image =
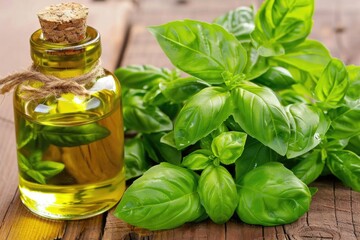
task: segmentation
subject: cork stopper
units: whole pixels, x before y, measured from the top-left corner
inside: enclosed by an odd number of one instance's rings
[[[42,30],[44,38],[48,41],[56,43],[77,43],[86,38],[86,20],[88,13],[88,8],[80,4],[76,3],[62,3],[60,4],[52,5],[38,12],[38,16]]]

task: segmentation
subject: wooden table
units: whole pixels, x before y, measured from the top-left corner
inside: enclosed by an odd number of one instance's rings
[[[4,97],[0,96],[0,212],[0,240],[37,239],[157,239],[212,239],[217,240],[226,239],[265,240],[282,239],[338,239],[351,240],[360,239],[360,193],[352,191],[333,178],[320,179],[311,185],[320,188],[312,202],[310,211],[293,224],[275,227],[262,227],[243,224],[236,217],[226,224],[218,225],[208,221],[196,224],[188,224],[173,230],[153,232],[133,227],[115,218],[112,210],[99,216],[79,221],[55,221],[39,218],[30,213],[20,202],[17,187],[17,170],[14,127],[11,98],[10,94]],[[102,59],[105,67],[114,70],[118,65],[141,64],[152,64],[158,66],[172,67],[169,62],[145,27],[150,25],[161,24],[171,20],[187,18],[209,21],[221,14],[240,5],[258,4],[262,1],[204,0],[141,0],[137,1],[123,0],[91,1],[78,1],[90,7],[89,24],[101,31],[104,50]],[[325,43],[335,57],[339,57],[349,64],[360,64],[360,14],[360,2],[352,0],[316,0],[315,20],[312,37]],[[30,34],[39,27],[35,14],[42,7],[58,1],[52,0],[25,1],[17,0],[0,0],[0,30],[1,34],[0,47],[0,76],[25,68],[31,63],[28,41]]]

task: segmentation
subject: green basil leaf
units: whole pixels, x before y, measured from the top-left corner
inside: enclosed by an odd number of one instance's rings
[[[115,216],[132,225],[152,230],[170,229],[180,226],[185,223],[193,221],[199,218],[203,215],[204,210],[200,202],[199,196],[197,192],[198,178],[193,172],[184,168],[172,165],[168,163],[162,163],[151,168],[142,176],[133,182],[125,192],[120,202],[115,211]]]
[[[296,83],[291,74],[288,70],[282,67],[270,67],[267,72],[259,77],[259,78],[255,79],[254,82],[257,83],[264,85],[274,90],[288,89],[292,84]]]
[[[331,108],[335,108],[339,106],[345,96],[346,92],[348,88],[349,84],[348,76],[346,68],[342,61],[336,59],[330,61],[320,77],[315,89],[315,94],[319,101],[321,102],[318,104],[326,109]]]
[[[350,83],[349,87],[346,93],[345,99],[349,101],[355,101],[359,99],[360,99],[360,80],[351,82]]]
[[[174,136],[176,145],[178,149],[184,148],[195,143],[202,138],[206,136],[211,132],[218,127],[228,118],[232,111],[231,101],[229,92],[219,87],[208,87],[191,97],[186,103],[179,113],[174,125]]]
[[[350,139],[347,146],[346,145],[346,149],[351,151],[357,154],[358,155],[360,155],[360,135],[358,135]]]
[[[308,185],[317,179],[321,174],[324,168],[325,164],[321,157],[321,152],[320,150],[316,150],[300,158],[300,162],[290,170],[302,181],[306,184]]]
[[[288,89],[277,91],[278,96],[283,104],[286,105],[298,103],[305,103],[309,105],[314,105],[314,101],[315,103],[316,101],[313,96],[313,90],[310,88],[300,83],[299,83],[291,85]]]
[[[348,73],[349,81],[351,82],[355,82],[360,81],[360,66],[350,65],[346,67]]]
[[[216,24],[211,24],[203,22],[190,20],[184,20],[182,21],[175,21],[159,26],[150,27],[149,30],[156,38],[161,47],[172,63],[178,68],[191,75],[201,79],[211,84],[219,84],[224,82],[222,73],[227,72],[234,76],[240,74],[243,70],[246,64],[246,52],[239,41],[235,37],[220,26]]]
[[[244,150],[242,154],[239,159],[235,163],[235,168],[236,182],[238,182],[249,172],[257,167],[269,162],[277,161],[278,155],[271,149],[267,147],[260,142],[253,138],[249,137],[248,136],[245,146]]]
[[[290,121],[291,129],[291,133],[289,141],[288,149],[286,154],[287,158],[294,158],[308,152],[315,147],[320,143],[325,134],[327,129],[318,128],[321,124],[319,115],[323,113],[315,107],[309,106],[305,104],[301,103],[297,104],[288,105],[285,109],[288,115]]]
[[[318,192],[318,188],[314,187],[309,187],[309,189],[311,193],[312,197],[313,196]]]
[[[186,78],[181,78],[174,80],[170,82],[164,82],[160,84],[159,85],[159,89],[160,88],[163,95],[168,99],[176,103],[180,103],[186,100],[204,88],[209,87],[210,85],[204,81],[201,80],[194,77],[190,77]]]
[[[174,132],[172,131],[169,132],[164,134],[160,140],[161,143],[165,144],[174,148],[176,148],[176,146],[174,136]]]
[[[254,11],[253,7],[239,7],[238,9],[232,10],[221,16],[215,19],[213,22],[220,25],[225,28],[228,32],[232,33],[240,42],[246,42],[251,40],[250,35],[250,33],[254,30],[255,26],[254,21]]]
[[[128,96],[124,96],[124,100],[123,113],[124,124],[126,128],[140,132],[147,133],[158,132],[171,130],[173,126],[171,119],[158,108],[159,107],[149,105],[145,106],[142,97],[142,92],[129,91],[127,95]]]
[[[214,130],[209,134],[201,139],[200,140],[200,147],[203,149],[207,149],[211,150],[211,145],[214,138],[224,132],[227,132],[228,130],[228,129],[224,123],[219,126],[219,127]]]
[[[17,149],[20,149],[25,146],[32,140],[36,137],[34,134],[34,130],[31,123],[30,123],[24,119],[20,118],[21,119],[14,119],[16,120],[15,124],[18,126],[18,130],[16,132],[17,145]]]
[[[230,131],[234,131],[243,132],[243,130],[237,122],[235,121],[233,116],[232,115],[225,121],[225,125]]]
[[[145,134],[143,135],[144,141],[145,150],[146,150],[150,157],[152,159],[156,162],[163,162],[165,161],[171,163],[175,165],[180,165],[180,164],[182,157],[181,152],[175,148],[161,142],[161,138],[167,133],[161,132],[159,133],[149,134]]]
[[[330,128],[327,136],[340,139],[349,138],[353,137],[360,134],[360,100],[358,99],[357,101],[347,102],[347,104],[343,106],[333,110],[329,111],[329,115],[330,115],[332,119]]]
[[[164,113],[171,119],[175,119],[181,109],[183,105],[179,103],[173,103],[168,101],[168,102],[165,103],[159,106],[158,106],[160,110]]]
[[[351,65],[346,67],[348,74],[350,84],[345,96],[346,100],[351,101],[358,101],[356,100],[360,99],[360,66],[357,66]]]
[[[22,154],[18,151],[17,155],[18,161],[19,170],[22,172],[26,173],[28,170],[32,168],[32,166],[29,160]]]
[[[354,153],[350,151],[346,150],[340,151],[334,151],[328,152],[328,157],[326,163],[329,168],[333,174],[343,182],[346,186],[350,187],[356,191],[360,191],[360,157]]]
[[[26,172],[27,175],[38,183],[42,184],[46,184],[46,180],[45,176],[41,174],[41,173],[35,170],[34,170],[31,169]]]
[[[220,224],[224,223],[229,220],[232,216],[236,208],[238,199],[237,195],[237,191],[235,183],[231,175],[224,167],[220,166],[208,166],[202,173],[199,180],[198,191],[202,205],[203,205],[207,213],[213,222]]]
[[[228,165],[229,164],[235,163],[235,162],[241,155],[243,153],[247,135],[246,133],[240,132],[230,131],[232,132],[226,132],[222,133],[213,139],[211,146],[212,151],[216,157],[218,157],[221,163]]]
[[[147,65],[131,65],[123,68],[119,68],[114,72],[116,76],[124,87],[139,89],[148,89],[162,81],[171,79],[173,73],[169,70],[164,68],[158,68],[153,66]]]
[[[62,172],[65,167],[66,166],[62,163],[50,161],[42,161],[42,152],[40,151],[34,151],[28,158],[19,152],[18,153],[18,162],[19,170],[23,173],[28,177],[32,179],[41,184],[46,184],[46,179],[54,176],[61,172]]]
[[[63,170],[65,167],[65,165],[63,163],[50,161],[40,161],[35,163],[34,162],[33,169],[35,170],[45,177],[46,178],[52,177],[63,171]]]
[[[39,130],[39,134],[49,143],[57,146],[64,147],[70,147],[82,145],[90,143],[104,138],[110,135],[110,131],[106,128],[100,125],[95,123],[83,125],[78,126],[68,127],[45,126]]]
[[[245,49],[246,48],[248,56],[247,57],[248,60],[245,68],[243,72],[245,75],[244,80],[252,80],[260,76],[266,72],[269,68],[269,63],[267,59],[267,58],[260,56],[258,52],[251,44],[247,45],[244,44]]]
[[[291,223],[295,221],[309,210],[311,199],[311,193],[308,187],[289,170],[279,163],[271,162],[258,167],[246,174],[244,178],[240,182],[238,188],[239,200],[239,204],[237,208],[237,214],[243,222],[250,224],[256,224],[264,226],[273,226]]]
[[[283,107],[280,103],[275,94],[270,88],[262,87],[249,83],[244,83],[233,89],[231,93],[235,109],[233,115],[235,120],[246,133],[260,141],[265,145],[270,147],[281,155],[285,155],[287,151],[288,143],[290,136],[290,127],[289,120]]]
[[[154,106],[158,106],[168,102],[168,99],[163,95],[161,89],[160,91],[159,86],[154,86],[154,87],[146,91],[145,95],[143,97],[143,102],[145,106],[150,105]]]
[[[317,41],[313,40],[307,40],[293,48],[287,50],[285,55],[273,57],[272,56],[270,64],[274,66],[280,66],[287,69],[291,74],[294,80],[305,85],[310,89],[312,89],[315,87],[317,80],[320,76],[328,63],[331,59],[330,53],[326,47],[321,43]]]
[[[285,48],[291,48],[302,42],[310,33],[313,22],[312,17],[314,10],[314,0],[268,0],[263,3],[260,8],[255,17],[255,29],[251,34],[254,45],[262,56],[275,56],[285,54]]]
[[[202,170],[209,166],[212,162],[211,158],[209,158],[213,155],[211,151],[206,149],[201,149],[191,152],[190,154],[183,158],[181,165],[189,169],[194,170]]]
[[[143,142],[140,138],[136,137],[131,139],[126,139],[124,145],[124,150],[125,154],[124,157],[126,170],[125,172],[125,176],[126,180],[137,177],[141,176],[144,172],[150,168],[150,164],[147,161],[145,157],[145,151]]]
[[[350,139],[336,139],[326,138],[326,141],[323,141],[321,144],[321,148],[327,151],[332,151],[343,150],[348,144]]]

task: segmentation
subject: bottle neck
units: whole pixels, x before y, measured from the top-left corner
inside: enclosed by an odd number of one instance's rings
[[[85,39],[79,43],[71,44],[55,43],[49,42],[43,39],[41,29],[33,33],[30,40],[31,50],[31,56],[34,64],[37,70],[47,75],[52,75],[61,78],[70,78],[85,74],[92,70],[94,66],[96,66],[101,54],[100,34],[93,28],[87,26],[87,35]]]

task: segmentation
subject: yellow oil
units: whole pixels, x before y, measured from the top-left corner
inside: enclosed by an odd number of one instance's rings
[[[76,96],[70,93],[63,94],[59,97],[50,97],[46,99],[27,101],[23,100],[19,92],[14,93],[14,109],[17,138],[19,173],[19,183],[20,197],[25,206],[38,215],[54,219],[83,219],[99,214],[113,207],[120,199],[125,189],[125,178],[123,156],[123,127],[120,94],[121,90],[118,82],[112,74],[106,71],[106,75],[88,86],[92,95],[86,97]],[[24,84],[37,84],[30,81]],[[105,134],[98,134],[105,131]]]

